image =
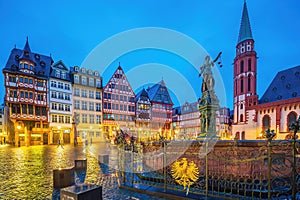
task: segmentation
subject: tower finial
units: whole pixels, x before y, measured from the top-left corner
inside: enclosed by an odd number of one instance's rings
[[[244,0],[244,4],[243,9],[241,22],[240,27],[239,35],[238,39],[238,43],[249,39],[253,39],[252,34],[248,12],[246,1],[247,0]]]
[[[32,52],[31,51],[28,40],[28,35],[26,38],[26,42],[24,47],[24,51],[28,52]]]

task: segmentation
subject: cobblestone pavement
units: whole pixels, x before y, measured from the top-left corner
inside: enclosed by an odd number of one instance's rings
[[[53,169],[70,167],[74,166],[74,160],[78,158],[87,158],[88,166],[85,182],[100,184],[103,188],[103,199],[162,199],[146,195],[125,190],[119,189],[117,183],[117,179],[114,174],[103,174],[97,161],[98,154],[111,154],[110,162],[116,165],[115,147],[109,147],[104,143],[98,143],[86,147],[82,146],[74,147],[70,145],[58,146],[54,145],[22,147],[17,148],[6,145],[0,145],[0,167],[1,171],[0,176],[0,199],[59,199],[59,191],[53,189]]]

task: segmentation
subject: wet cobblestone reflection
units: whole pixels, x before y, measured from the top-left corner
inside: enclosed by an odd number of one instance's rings
[[[74,160],[78,158],[87,158],[88,166],[88,171],[85,178],[85,182],[103,185],[103,199],[161,199],[163,198],[152,197],[148,195],[140,194],[124,190],[118,188],[117,179],[114,175],[103,175],[97,161],[97,153],[102,151],[106,148],[104,144],[100,143],[88,147],[82,146],[74,147],[70,145],[60,146],[38,146],[22,147],[18,148],[5,145],[0,145],[0,167],[1,171],[0,176],[0,199],[59,199],[59,190],[53,190],[53,169],[69,167],[74,166]],[[84,179],[77,177],[80,182]]]

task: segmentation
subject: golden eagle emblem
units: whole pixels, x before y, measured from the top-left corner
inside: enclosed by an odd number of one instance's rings
[[[188,158],[182,158],[181,160],[174,162],[174,163],[171,170],[171,174],[172,176],[178,184],[183,186],[186,191],[186,195],[188,195],[189,190],[190,186],[194,184],[198,179],[199,173],[197,165],[192,161],[188,162],[187,159]]]

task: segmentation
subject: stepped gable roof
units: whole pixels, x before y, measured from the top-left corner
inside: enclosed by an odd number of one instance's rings
[[[277,74],[263,95],[259,101],[260,104],[290,99],[293,98],[300,97],[300,66],[296,66],[296,67],[291,68],[278,72]]]

